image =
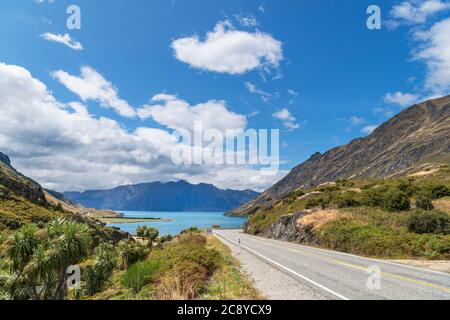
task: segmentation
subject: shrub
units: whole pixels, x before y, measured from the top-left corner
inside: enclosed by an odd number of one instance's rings
[[[399,229],[386,226],[378,226],[360,222],[348,218],[344,218],[329,223],[324,226],[319,235],[319,239],[322,245],[331,249],[361,255],[376,257],[392,258],[396,259],[418,257],[430,259],[448,259],[450,256],[450,236],[445,235],[427,234],[421,235],[409,232],[405,229]]]
[[[200,233],[201,231],[198,227],[194,226],[187,228],[181,231],[180,234],[181,235],[187,233],[192,233],[192,232],[196,233]]]
[[[361,197],[362,199],[362,204],[363,204],[370,207],[382,207],[385,201],[385,194],[383,190],[377,189],[368,189],[363,192]]]
[[[407,222],[409,231],[419,234],[431,233],[438,234],[450,234],[450,218],[448,214],[435,210],[433,211],[418,211],[409,218]]]
[[[416,197],[416,206],[417,208],[429,211],[434,209],[431,196],[428,194],[421,194]]]
[[[158,270],[160,269],[161,265],[159,262],[149,260],[147,261],[139,262],[135,264],[128,268],[122,280],[124,285],[128,288],[132,290],[136,293],[141,291],[143,287],[151,283],[154,279]]]
[[[413,196],[414,195],[419,191],[418,187],[413,184],[413,181],[415,180],[411,179],[405,180],[401,179],[395,184],[395,188],[403,192],[409,197]]]
[[[161,300],[190,300],[196,298],[200,293],[204,291],[207,278],[208,278],[208,271],[205,267],[198,263],[190,261],[188,261],[180,265],[174,266],[173,272],[165,275],[159,282],[157,293],[157,298]]]
[[[407,210],[409,210],[411,205],[410,199],[407,195],[407,194],[397,189],[391,189],[387,191],[386,192],[383,206],[387,211],[396,212]]]
[[[173,240],[173,236],[169,234],[165,235],[164,235],[159,238],[159,243],[163,244],[169,242],[171,242]]]
[[[425,186],[425,191],[430,193],[431,196],[433,200],[441,198],[448,196],[450,196],[450,189],[444,185],[431,183]]]
[[[298,189],[294,191],[293,194],[296,198],[300,197],[306,194],[305,193],[303,190],[299,189]]]
[[[135,263],[148,257],[148,249],[144,246],[137,244],[128,238],[127,240],[120,241],[117,247],[117,253],[119,260],[119,265],[121,269],[125,269],[129,266]]]
[[[360,203],[356,198],[356,193],[354,192],[346,192],[335,197],[333,201],[339,209],[340,208],[356,207],[360,205]]]
[[[306,210],[307,209],[310,209],[319,207],[323,209],[327,208],[326,207],[330,202],[331,201],[327,198],[323,197],[317,197],[309,199],[308,199],[305,205]]]

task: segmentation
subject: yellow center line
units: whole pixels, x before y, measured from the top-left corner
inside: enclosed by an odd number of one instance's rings
[[[285,248],[274,244],[266,240],[258,240],[247,237],[244,238],[256,242],[262,241],[268,245],[278,248],[287,249],[290,251],[302,254],[308,256],[317,258],[321,260],[360,270],[367,272],[369,268],[359,265],[350,263],[336,259],[332,258],[325,257],[314,253],[308,252],[301,250],[289,248]],[[450,293],[450,288],[434,284],[424,281],[402,276],[387,272],[381,272],[382,275],[396,279],[402,281],[416,284],[441,290],[447,293]]]

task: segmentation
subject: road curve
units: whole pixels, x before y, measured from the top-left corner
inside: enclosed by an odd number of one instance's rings
[[[366,258],[348,254],[315,248],[287,242],[247,235],[238,230],[215,230],[214,234],[226,244],[239,245],[239,240],[241,249],[245,250],[309,287],[314,288],[317,292],[332,299],[355,300],[450,300],[450,274],[433,271],[402,265],[380,260]]]

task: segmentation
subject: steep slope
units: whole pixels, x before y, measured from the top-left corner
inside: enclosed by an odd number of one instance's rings
[[[17,194],[22,196],[28,200],[36,204],[46,204],[46,201],[44,191],[40,185],[36,182],[26,177],[12,167],[10,160],[8,156],[0,152],[0,185],[1,185]]]
[[[14,230],[26,224],[33,223],[42,225],[58,217],[66,217],[81,222],[86,223],[90,228],[95,237],[96,241],[100,240],[117,242],[129,236],[127,233],[110,228],[105,227],[103,223],[93,218],[100,214],[112,216],[116,213],[109,212],[107,213],[85,208],[64,198],[61,194],[51,191],[44,190],[38,183],[23,175],[12,167],[9,157],[0,152],[0,231],[7,230]]]
[[[109,190],[91,190],[83,192],[65,192],[64,196],[86,207],[90,207],[98,209],[104,209],[138,211],[226,211],[238,206],[258,196],[258,193],[250,190],[239,191],[233,190],[222,190],[208,184],[203,184],[193,185],[183,181],[178,182],[160,183],[161,182],[139,184],[126,186],[122,186]]]
[[[230,213],[236,215],[243,215],[255,212],[260,208],[270,207],[278,199],[291,193],[297,189],[343,179],[357,179],[375,177],[382,178],[406,173],[411,167],[428,162],[433,163],[450,163],[450,95],[441,98],[427,101],[410,107],[377,128],[373,133],[366,137],[354,140],[348,144],[330,150],[324,154],[316,153],[309,159],[295,168],[283,179],[255,199]]]

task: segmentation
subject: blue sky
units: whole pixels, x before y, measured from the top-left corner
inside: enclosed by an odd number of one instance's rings
[[[124,116],[123,109],[139,110],[148,105],[151,98],[159,94],[170,95],[192,107],[206,102],[221,101],[222,109],[215,104],[211,110],[219,110],[216,117],[230,120],[224,126],[243,126],[238,123],[244,116],[247,128],[281,128],[281,173],[273,178],[256,178],[251,168],[228,170],[199,168],[179,169],[160,162],[142,166],[143,150],[98,142],[115,137],[107,135],[90,140],[88,128],[83,133],[62,126],[73,120],[51,119],[49,114],[38,113],[34,119],[50,128],[45,134],[32,125],[18,132],[18,126],[0,129],[0,148],[10,155],[18,168],[49,187],[61,190],[111,187],[117,184],[159,180],[185,179],[194,182],[210,182],[222,187],[263,189],[317,151],[323,151],[369,133],[374,127],[413,103],[427,98],[448,94],[450,81],[449,2],[440,0],[382,1],[349,0],[343,1],[284,0],[280,1],[181,0],[121,1],[5,0],[0,3],[0,63],[4,63],[3,82],[14,88],[30,77],[44,84],[51,97],[61,104],[77,103],[87,110],[90,118],[111,120],[120,127],[122,136],[145,127],[170,132],[180,119],[170,119],[170,101],[165,101],[165,109],[146,117]],[[367,6],[377,4],[381,9],[383,23],[380,31],[366,28]],[[81,8],[81,30],[68,30],[66,26],[66,8],[73,3]],[[95,82],[80,81],[81,68],[108,87],[106,92],[92,92]],[[11,112],[0,113],[1,122],[21,123],[20,116]],[[12,103],[34,105],[33,99],[27,102],[4,98],[0,107],[13,109]],[[220,44],[203,47],[208,32],[217,37],[224,37]],[[61,135],[86,135],[78,141],[65,144]],[[105,160],[104,155],[94,155],[98,149],[111,147],[111,160]],[[258,60],[254,66],[245,65],[245,53]],[[127,150],[135,154],[133,158],[121,154]],[[29,96],[21,86],[17,94]],[[70,40],[64,44],[61,39],[66,33]],[[122,165],[116,170],[110,170],[115,163]],[[90,148],[77,149],[82,143]],[[25,119],[23,123],[33,123],[32,119]],[[115,159],[115,150],[122,155]],[[12,77],[18,73],[23,79]],[[20,72],[11,66],[21,67]],[[71,157],[71,147],[76,157]]]

